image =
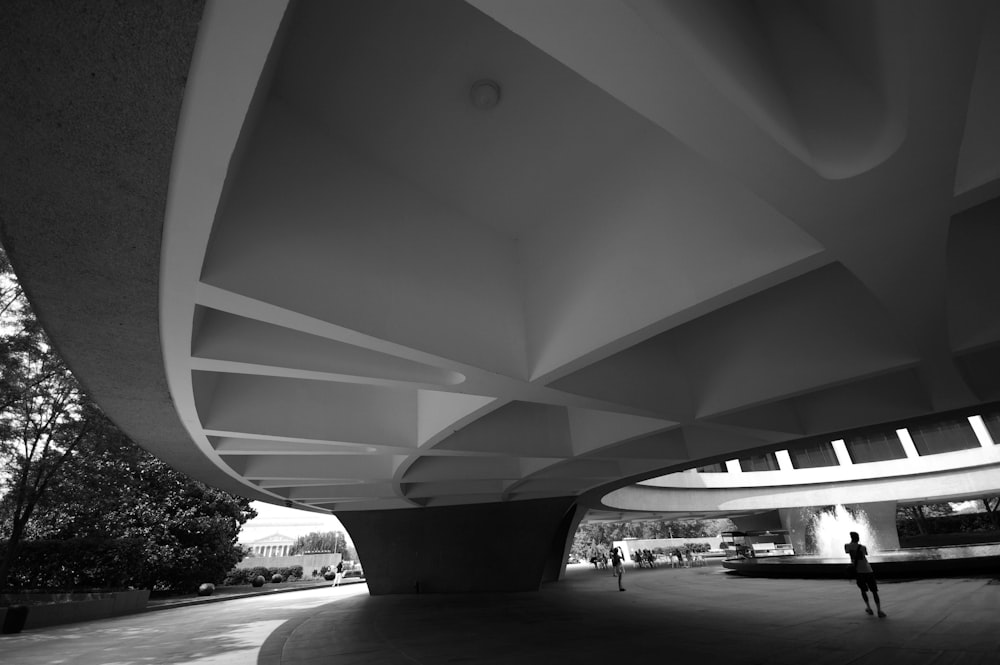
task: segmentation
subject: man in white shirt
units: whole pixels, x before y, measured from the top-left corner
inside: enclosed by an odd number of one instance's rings
[[[874,614],[869,603],[868,593],[869,589],[876,604],[878,618],[887,617],[881,608],[877,582],[872,568],[867,559],[867,548],[859,542],[859,533],[850,531],[851,542],[844,545],[844,550],[850,557],[856,568],[856,583],[861,592],[866,608],[866,614]]]

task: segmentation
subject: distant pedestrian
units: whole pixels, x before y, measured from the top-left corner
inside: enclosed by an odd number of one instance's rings
[[[343,572],[344,566],[343,561],[339,561],[336,567],[336,572],[334,581],[333,586],[336,587],[340,585],[342,581],[343,577]]]
[[[622,585],[623,567],[623,556],[620,547],[614,547],[611,551],[610,555],[613,569],[613,573],[617,576],[619,591],[625,591]]]
[[[869,602],[868,591],[871,591],[876,607],[878,617],[887,617],[881,608],[877,582],[872,568],[867,559],[868,552],[866,547],[859,542],[859,533],[851,531],[850,535],[851,541],[844,545],[844,551],[850,556],[856,571],[856,583],[861,592],[867,614],[872,615],[873,611]]]

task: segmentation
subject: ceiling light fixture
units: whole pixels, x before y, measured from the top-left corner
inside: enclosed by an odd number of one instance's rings
[[[498,104],[500,100],[501,90],[500,85],[495,81],[487,79],[481,79],[472,84],[470,91],[470,98],[473,106],[479,109],[486,110],[493,108]]]

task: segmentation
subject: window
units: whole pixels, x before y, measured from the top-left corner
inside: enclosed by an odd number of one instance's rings
[[[698,467],[697,470],[698,473],[724,473],[728,472],[725,462],[716,463],[704,466]]]
[[[980,448],[980,443],[967,419],[964,418],[907,428],[918,452],[921,456],[962,450]]]
[[[769,452],[762,455],[745,458],[741,458],[739,461],[741,469],[745,472],[762,471],[772,471],[779,470],[777,460],[774,454]]]
[[[887,433],[875,433],[853,437],[845,440],[845,444],[853,463],[857,464],[907,458],[895,431]]]
[[[788,450],[792,464],[795,469],[837,466],[839,462],[831,442],[822,442],[818,444]]]

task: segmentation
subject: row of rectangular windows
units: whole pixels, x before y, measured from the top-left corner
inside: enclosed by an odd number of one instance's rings
[[[907,428],[919,456],[945,453],[980,447],[979,440],[967,419],[957,419],[934,423],[930,425]],[[844,442],[851,460],[855,464],[903,459],[907,456],[895,431],[890,431],[845,438]],[[815,445],[787,449],[793,468],[798,469],[837,466],[839,462],[831,442],[823,442]],[[769,453],[739,459],[740,469],[745,472],[780,470],[775,454]],[[982,416],[986,429],[995,442],[1000,442],[1000,412]],[[700,473],[718,473],[727,471],[726,463],[721,462],[697,468]]]

